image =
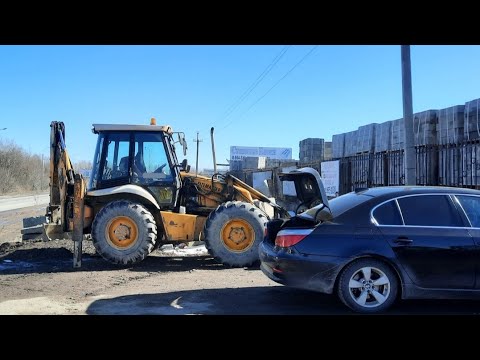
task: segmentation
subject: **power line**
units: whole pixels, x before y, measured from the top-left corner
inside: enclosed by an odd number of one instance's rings
[[[282,49],[275,57],[271,62],[256,79],[243,93],[232,105],[230,105],[224,113],[221,119],[216,122],[222,121],[230,116],[235,110],[248,96],[263,80],[268,74],[275,66],[285,54],[289,49],[292,46],[290,45],[282,47]]]
[[[310,55],[312,54],[314,50],[319,46],[317,45],[316,45],[305,55],[302,58],[299,62],[298,62],[279,79],[275,84],[260,97],[244,112],[241,114],[239,118],[241,118],[252,108],[259,102],[272,90],[284,79],[297,67]],[[223,128],[220,129],[221,131],[233,123],[233,120],[226,124]]]

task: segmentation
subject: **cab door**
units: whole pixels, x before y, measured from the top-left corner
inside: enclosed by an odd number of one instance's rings
[[[172,164],[171,159],[165,145],[163,132],[138,132],[134,134],[134,140],[132,170],[132,183],[143,187],[150,191],[156,199],[160,207],[165,207],[170,208],[175,206],[179,188],[178,178],[176,175],[178,170]]]
[[[103,189],[128,184],[130,181],[130,174],[128,170],[128,162],[130,151],[130,132],[105,132],[100,135],[94,160],[92,175],[91,189]]]

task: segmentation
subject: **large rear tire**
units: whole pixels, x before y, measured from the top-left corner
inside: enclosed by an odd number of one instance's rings
[[[204,228],[205,242],[207,248],[212,256],[218,261],[231,267],[242,267],[251,266],[259,261],[258,247],[264,236],[264,231],[267,220],[267,216],[255,206],[248,203],[238,201],[234,201],[219,205],[216,210],[211,212],[207,220]]]
[[[142,205],[125,201],[114,201],[103,207],[95,217],[92,226],[92,240],[97,252],[106,260],[115,264],[127,265],[136,263],[144,260],[153,249],[157,238],[157,227],[154,219],[151,213]]]

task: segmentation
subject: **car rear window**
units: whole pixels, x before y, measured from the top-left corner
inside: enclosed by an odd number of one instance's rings
[[[396,202],[392,200],[381,205],[373,211],[373,216],[376,221],[379,225],[403,225],[403,223]]]
[[[472,227],[480,228],[480,197],[475,196],[456,195],[470,221]]]
[[[346,211],[371,199],[373,197],[358,193],[351,192],[329,200],[330,211],[333,217],[337,217]],[[318,210],[322,205],[318,205],[306,211],[298,216],[304,216],[308,218],[313,218]]]

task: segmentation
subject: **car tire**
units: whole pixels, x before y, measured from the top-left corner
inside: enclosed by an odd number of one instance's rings
[[[142,205],[125,201],[115,201],[108,204],[101,209],[95,217],[92,226],[92,238],[93,244],[97,252],[106,260],[114,264],[127,265],[133,264],[144,260],[154,248],[157,238],[157,227],[154,219],[151,213]]]
[[[377,313],[382,312],[389,308],[395,302],[398,291],[398,280],[396,275],[392,269],[385,263],[379,260],[371,258],[363,258],[352,262],[341,272],[337,289],[340,300],[351,309],[359,313]]]

